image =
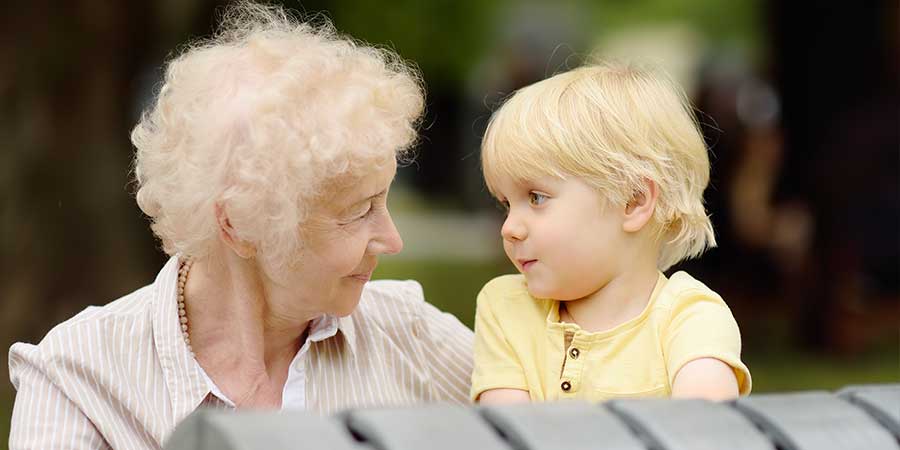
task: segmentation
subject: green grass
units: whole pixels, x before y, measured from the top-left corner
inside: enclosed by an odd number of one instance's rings
[[[755,393],[806,390],[835,390],[851,384],[900,383],[900,361],[895,346],[893,350],[883,349],[871,352],[861,356],[847,357],[828,355],[817,355],[799,352],[786,352],[776,355],[745,355],[744,359],[751,371]]]

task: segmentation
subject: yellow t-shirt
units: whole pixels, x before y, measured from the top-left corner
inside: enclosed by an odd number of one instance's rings
[[[474,401],[484,391],[497,388],[515,388],[529,391],[532,401],[540,401],[575,398],[597,401],[623,397],[662,397],[670,395],[675,375],[684,364],[697,358],[710,357],[721,360],[733,368],[742,395],[751,392],[750,372],[740,358],[741,340],[737,324],[730,310],[720,296],[685,272],[677,272],[668,279],[661,273],[647,305],[640,315],[610,330],[588,333],[575,324],[560,322],[558,301],[533,298],[527,291],[525,279],[522,275],[503,275],[487,283],[478,295],[475,325],[474,368],[472,379],[471,397]]]

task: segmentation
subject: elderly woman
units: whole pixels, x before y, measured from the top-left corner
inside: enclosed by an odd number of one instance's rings
[[[369,281],[380,255],[397,253],[403,245],[385,205],[399,155],[415,140],[415,127],[424,105],[418,75],[394,55],[336,35],[331,25],[313,26],[292,19],[280,9],[245,3],[229,9],[215,38],[192,46],[168,64],[165,81],[156,100],[133,131],[138,205],[152,220],[152,228],[170,258],[153,283],[102,307],[91,307],[54,328],[38,345],[16,343],[9,352],[10,378],[18,391],[12,418],[10,448],[159,448],[178,422],[199,407],[272,409],[299,408],[325,413],[345,408],[437,401],[466,402],[471,365],[471,332],[459,321],[427,304],[417,282]]]

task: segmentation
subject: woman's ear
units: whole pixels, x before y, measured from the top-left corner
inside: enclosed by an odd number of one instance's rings
[[[633,233],[639,231],[652,219],[659,193],[658,185],[652,180],[648,179],[644,179],[644,192],[636,192],[629,202],[625,206],[623,225],[623,231]]]
[[[246,259],[252,258],[256,252],[256,248],[250,243],[237,237],[236,231],[231,224],[224,207],[220,202],[215,203],[215,213],[219,229],[219,236],[224,243],[241,258]]]

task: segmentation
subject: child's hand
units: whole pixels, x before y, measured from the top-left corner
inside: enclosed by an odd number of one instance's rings
[[[739,394],[738,383],[731,366],[715,358],[700,358],[687,363],[679,370],[674,380],[672,388],[672,397],[679,398],[701,398],[709,400],[727,400],[737,398]]]
[[[483,404],[501,404],[524,403],[530,401],[530,396],[528,391],[517,389],[502,388],[498,389],[493,389],[485,391],[480,395],[477,401]]]

